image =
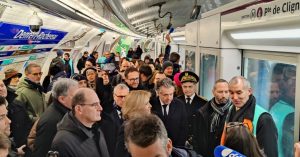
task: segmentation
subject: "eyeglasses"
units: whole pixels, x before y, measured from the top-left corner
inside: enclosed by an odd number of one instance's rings
[[[32,73],[32,75],[36,76],[40,76],[44,73],[42,72],[40,72],[38,73]]]
[[[126,95],[124,96],[125,95],[120,95],[114,94],[115,96],[122,99],[126,97]]]
[[[94,102],[96,103],[86,104],[81,104],[81,106],[90,106],[95,108],[101,106],[101,103],[99,102]]]
[[[135,78],[129,79],[128,80],[132,82],[137,81],[139,81],[139,77]]]
[[[228,129],[235,127],[245,127],[250,130],[249,125],[248,127],[248,123],[236,122],[231,122],[227,124],[226,127],[226,131],[227,133]]]

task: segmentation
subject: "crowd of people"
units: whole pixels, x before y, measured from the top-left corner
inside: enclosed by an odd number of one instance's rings
[[[139,46],[134,52],[131,48],[125,56],[117,61],[114,55],[108,52],[104,52],[102,57],[98,57],[98,52],[84,53],[75,66],[70,54],[58,49],[56,57],[50,63],[49,72],[41,84],[42,71],[40,65],[33,63],[28,64],[25,70],[24,76],[15,69],[6,69],[5,74],[5,79],[0,81],[0,156],[23,156],[42,157],[53,154],[62,157],[152,157],[156,156],[165,157],[209,157],[214,156],[214,149],[221,144],[237,151],[246,156],[265,157],[278,157],[278,134],[272,115],[257,104],[250,83],[245,77],[239,76],[234,77],[229,81],[222,79],[216,81],[212,90],[213,98],[209,100],[197,94],[197,89],[199,78],[194,72],[182,70],[179,64],[180,55],[175,52],[171,53],[168,58],[162,53],[155,61],[148,55],[141,61],[142,50]],[[296,155],[299,151],[299,144],[295,143]],[[74,66],[79,72],[75,73]]]

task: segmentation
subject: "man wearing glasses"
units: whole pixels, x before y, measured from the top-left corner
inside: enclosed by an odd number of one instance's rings
[[[116,86],[115,87],[113,93],[114,102],[112,106],[114,107],[111,113],[110,114],[114,122],[118,127],[119,129],[123,122],[123,120],[121,110],[123,105],[125,101],[125,97],[129,94],[129,89],[126,85],[121,83]]]
[[[129,68],[125,70],[125,81],[127,86],[129,87],[130,91],[133,90],[143,90],[144,88],[144,87],[140,85],[140,75],[138,69],[134,67],[129,67]]]
[[[268,112],[259,105],[256,104],[256,100],[252,93],[252,89],[249,81],[245,78],[241,76],[235,76],[230,80],[229,85],[229,91],[233,106],[229,109],[228,118],[228,122],[241,122],[246,123],[250,130],[256,137],[257,141],[261,148],[268,157],[278,157],[278,152],[277,139],[278,135],[276,127],[272,117]]]
[[[72,99],[72,111],[68,113],[63,117],[62,121],[58,124],[57,129],[58,130],[53,141],[52,146],[52,151],[58,151],[59,156],[68,157],[81,157],[85,156],[90,157],[110,157],[108,150],[105,137],[102,131],[99,126],[99,122],[102,118],[101,117],[102,107],[99,99],[96,93],[92,89],[86,88],[79,88],[75,93]]]
[[[24,103],[25,107],[30,118],[33,124],[44,111],[45,110],[44,99],[43,87],[41,86],[40,81],[42,74],[40,65],[39,65],[35,63],[30,63],[25,69],[25,77],[21,79],[17,87],[16,94],[19,96],[15,99],[17,100]]]

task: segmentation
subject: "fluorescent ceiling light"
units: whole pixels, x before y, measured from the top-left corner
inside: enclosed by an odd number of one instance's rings
[[[175,41],[185,41],[185,37],[173,37],[172,39]]]
[[[91,9],[84,4],[76,0],[77,1],[71,0],[65,0],[62,2],[58,0],[51,0],[54,2],[74,12],[78,15],[84,18],[92,21],[99,24],[109,28],[117,32],[131,36],[139,36],[140,38],[140,35],[136,34],[129,30],[124,30],[120,28],[111,22],[107,20],[101,16],[96,13],[93,9]],[[83,14],[76,12],[76,10],[80,10]]]
[[[292,29],[288,30],[284,30],[266,31],[256,32],[238,33],[231,33],[231,37],[235,39],[275,39],[292,38],[300,38],[300,29]]]

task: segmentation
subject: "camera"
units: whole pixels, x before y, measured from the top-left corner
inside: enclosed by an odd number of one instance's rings
[[[41,29],[42,24],[43,26],[43,22],[42,20],[37,14],[37,12],[34,12],[32,16],[29,18],[28,23],[30,31],[34,33],[38,33]]]

